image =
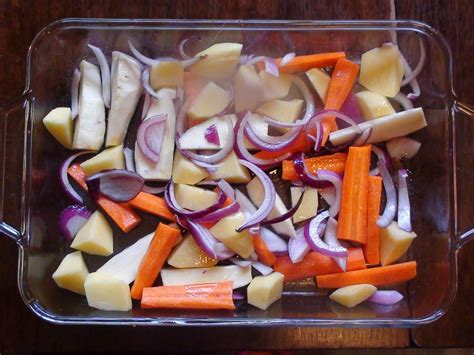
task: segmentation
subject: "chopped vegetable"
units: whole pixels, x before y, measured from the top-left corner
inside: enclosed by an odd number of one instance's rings
[[[395,304],[399,302],[403,299],[403,295],[398,292],[399,291],[391,290],[381,290],[377,291],[371,296],[368,299],[370,302],[383,305],[391,305]]]
[[[59,107],[50,111],[43,119],[43,123],[46,128],[56,140],[66,148],[71,150],[72,146],[73,130],[73,125],[71,109],[67,107]]]
[[[281,273],[275,272],[266,276],[258,276],[254,278],[250,284],[247,289],[247,300],[249,304],[254,306],[260,309],[264,310],[268,309],[271,305],[282,297],[283,285],[284,277]]]
[[[91,158],[81,163],[80,165],[84,172],[86,176],[90,176],[104,170],[115,169],[125,169],[125,163],[122,144],[114,147],[105,150]]]
[[[263,239],[258,235],[254,235],[253,238],[253,244],[257,255],[259,260],[264,264],[268,266],[273,266],[277,260],[276,256],[271,252]]]
[[[111,311],[128,311],[132,309],[129,285],[122,280],[110,275],[97,272],[95,272],[88,275],[85,281],[84,286],[87,299],[89,306],[102,310]]]
[[[164,199],[154,195],[143,192],[140,192],[137,196],[128,202],[129,206],[130,206],[144,212],[152,214],[156,216],[164,218],[170,221],[175,221],[175,216],[166,203]]]
[[[378,290],[375,286],[368,284],[360,284],[356,285],[352,285],[343,287],[338,289],[332,293],[329,297],[332,300],[349,308],[351,308],[357,305],[370,298]]]
[[[314,68],[307,71],[306,74],[307,77],[310,82],[320,98],[323,104],[325,103],[329,86],[330,80],[331,82],[331,77],[322,69]]]
[[[344,52],[334,52],[332,53],[323,53],[313,54],[309,55],[297,56],[284,66],[279,67],[280,73],[289,73],[302,72],[314,68],[322,68],[335,65],[338,59],[346,57]],[[276,64],[280,65],[281,59],[276,59]]]
[[[355,94],[356,97],[363,116],[365,120],[369,120],[396,113],[394,109],[386,97],[369,91],[362,91]]]
[[[336,153],[331,155],[313,157],[304,159],[304,162],[307,168],[311,173],[316,174],[318,170],[327,170],[332,171],[339,174],[343,174],[346,166],[347,154],[343,153]],[[282,179],[287,180],[294,180],[298,179],[294,165],[294,162],[291,160],[286,160],[282,162]]]
[[[92,213],[84,206],[77,205],[73,205],[64,209],[61,213],[59,217],[59,228],[61,233],[67,241],[71,242],[78,232],[87,221]]]
[[[242,212],[239,212],[221,219],[209,230],[215,238],[225,244],[230,249],[243,258],[248,258],[254,252],[254,248],[252,240],[252,237],[247,230],[237,231],[239,227],[245,223],[246,218]]]
[[[125,202],[129,201],[139,194],[144,185],[144,179],[139,175],[131,171],[120,169],[111,169],[113,170],[102,171],[91,176],[86,179],[86,183],[88,187],[89,194],[95,197],[101,194],[113,201],[118,202]]]
[[[71,248],[82,251],[89,254],[96,255],[107,256],[113,253],[113,233],[112,229],[103,215],[99,211],[95,211],[89,218],[79,231],[71,244]]]
[[[170,266],[181,269],[191,268],[210,267],[216,265],[218,262],[218,260],[210,257],[206,254],[204,252],[195,241],[191,234],[187,234],[184,238],[182,242],[175,247],[169,256],[167,261]]]
[[[379,216],[380,207],[382,190],[382,179],[378,176],[369,176],[368,180],[367,217],[367,237],[366,244],[363,245],[363,249],[366,261],[369,264],[375,265],[379,264],[379,241],[380,229],[377,224],[377,220]]]
[[[414,232],[407,232],[399,227],[396,221],[392,221],[387,227],[380,230],[380,261],[381,265],[385,265],[392,264],[403,256],[407,251],[413,241],[417,236]]]
[[[303,192],[303,196],[301,203],[298,208],[293,215],[292,219],[294,224],[308,219],[316,216],[318,208],[318,190],[314,188],[310,187],[306,187],[304,191],[299,187],[291,187],[290,190],[292,206],[295,207],[300,198]]]
[[[84,283],[89,273],[87,266],[84,261],[84,260],[80,251],[76,251],[65,256],[56,270],[53,274],[52,277],[58,286],[76,293],[83,295],[85,296]]]
[[[413,158],[413,156],[417,154],[421,146],[421,143],[415,140],[408,137],[398,137],[390,140],[386,142],[387,151],[392,159],[400,160],[403,159],[409,159]]]

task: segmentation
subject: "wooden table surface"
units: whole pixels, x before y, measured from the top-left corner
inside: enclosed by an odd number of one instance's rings
[[[96,327],[72,326],[62,327],[41,321],[29,312],[23,304],[17,290],[16,280],[17,248],[9,239],[0,237],[0,352],[17,351],[36,351],[137,350],[177,350],[295,349],[349,347],[405,347],[412,346],[435,347],[474,347],[474,315],[472,305],[474,298],[474,243],[465,247],[459,254],[460,277],[456,300],[446,316],[433,324],[412,330],[402,329],[343,329],[295,328],[247,329],[241,328],[213,329]],[[328,0],[324,1],[284,0],[279,1],[263,0],[222,1],[188,0],[163,1],[37,0],[0,0],[0,103],[19,95],[23,90],[27,49],[35,34],[48,23],[66,17],[163,18],[288,19],[386,19],[393,18],[422,20],[440,30],[446,37],[452,48],[455,62],[455,90],[465,102],[474,103],[474,73],[472,69],[474,48],[474,6],[471,0],[426,0],[420,1],[392,0]],[[469,222],[469,217],[474,215],[471,210],[463,212],[461,222]],[[474,185],[464,187],[463,193],[474,196]],[[462,128],[474,133],[472,124],[464,122]],[[471,150],[472,142],[465,148]],[[467,171],[466,178],[473,178]]]

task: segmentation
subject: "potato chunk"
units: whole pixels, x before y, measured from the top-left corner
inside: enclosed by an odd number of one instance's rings
[[[132,309],[132,305],[129,285],[122,280],[111,275],[98,272],[94,272],[87,276],[84,286],[89,306],[102,310],[111,311],[127,311]]]
[[[70,150],[72,146],[73,132],[73,123],[72,119],[71,110],[69,107],[59,107],[50,111],[43,119],[43,123],[47,130],[52,134],[54,138],[66,148]]]
[[[76,251],[65,256],[56,270],[53,274],[52,277],[58,286],[62,288],[66,289],[79,294],[85,295],[84,283],[89,272],[82,255],[81,251]]]
[[[247,289],[247,295],[248,303],[254,306],[263,310],[267,309],[275,302],[280,299],[282,295],[283,287],[284,275],[278,272],[273,272],[272,274],[265,276],[258,276],[254,278],[250,284]]]
[[[367,299],[374,294],[378,290],[375,286],[368,284],[359,284],[357,285],[352,285],[340,288],[333,292],[329,297],[332,300],[338,303],[347,307],[351,308],[361,303]]]
[[[71,244],[71,248],[82,251],[89,254],[96,255],[107,256],[113,253],[113,231],[105,217],[98,211],[95,211],[79,231]]]

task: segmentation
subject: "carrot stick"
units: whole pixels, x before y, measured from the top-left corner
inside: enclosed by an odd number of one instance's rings
[[[180,309],[213,310],[234,310],[235,308],[232,297],[233,290],[231,280],[226,282],[202,284],[196,285],[186,285],[168,286],[148,287],[143,289],[143,296],[141,302],[141,308],[146,309],[154,308],[163,309]]]
[[[127,203],[117,203],[108,199],[102,195],[95,201],[102,209],[117,225],[123,232],[128,232],[141,222],[141,218],[131,209]],[[85,191],[89,190],[85,181],[86,178],[85,173],[79,164],[73,164],[68,169],[68,173]]]
[[[380,230],[376,223],[379,216],[382,190],[382,178],[379,176],[369,176],[368,179],[369,186],[368,187],[368,196],[367,219],[367,241],[365,245],[363,245],[363,249],[365,257],[367,263],[375,265],[379,263],[379,236]]]
[[[321,254],[317,252],[309,252],[301,262],[294,264],[288,256],[277,257],[277,261],[274,265],[274,270],[283,274],[286,282],[298,280],[319,275],[337,273],[341,273],[343,272],[334,260],[330,257]],[[361,248],[352,247],[348,249],[349,253],[346,267],[348,271],[362,269],[366,268],[364,256]]]
[[[344,58],[338,59],[332,74],[325,103],[325,109],[335,110],[339,110],[342,106],[350,93],[353,87],[360,67],[355,63]],[[324,134],[322,144],[324,145],[331,131],[337,130],[337,126],[335,117],[325,117],[322,122]]]
[[[322,169],[325,170],[329,170],[343,175],[347,158],[347,154],[343,153],[336,153],[331,155],[315,157],[307,158],[305,160],[305,164],[311,173],[316,174],[318,170]],[[282,180],[294,180],[298,179],[292,160],[286,160],[282,162]]]
[[[154,195],[144,192],[140,192],[136,197],[128,202],[129,205],[141,211],[160,217],[162,217],[170,221],[175,221],[175,216],[170,210],[164,199]]]
[[[328,53],[323,53],[313,54],[309,55],[297,56],[287,64],[284,66],[279,68],[279,72],[291,74],[292,73],[306,71],[313,68],[321,68],[335,65],[337,61],[341,58],[345,58],[345,52],[330,52]],[[259,62],[258,66],[261,71],[264,67],[263,63]],[[275,60],[276,64],[279,66],[281,61],[281,57]]]
[[[344,174],[342,190],[341,204],[338,221],[337,235],[339,239],[365,244],[367,240],[367,209],[368,187],[368,178],[371,150],[370,144],[362,147],[350,147]]]
[[[162,223],[159,223],[148,249],[140,264],[136,278],[131,290],[131,295],[133,299],[141,300],[143,288],[152,286],[171,251],[180,235],[180,230]]]
[[[253,243],[255,250],[256,253],[260,261],[268,266],[273,266],[277,260],[276,256],[269,250],[267,245],[259,235],[254,235],[253,238]]]
[[[311,141],[307,137],[306,133],[302,132],[291,145],[284,149],[276,152],[265,151],[261,151],[255,154],[255,157],[262,159],[269,159],[279,157],[285,153],[308,152],[311,146]]]
[[[417,265],[415,261],[361,270],[352,271],[344,273],[323,275],[316,276],[316,283],[319,288],[338,288],[358,284],[371,284],[375,286],[399,283],[407,281],[415,277],[417,273],[416,269]]]

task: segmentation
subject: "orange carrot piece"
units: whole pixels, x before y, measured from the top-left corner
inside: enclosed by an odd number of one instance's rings
[[[277,259],[275,255],[268,248],[268,247],[262,238],[258,235],[254,235],[253,238],[253,244],[257,255],[259,260],[264,264],[271,267],[272,266],[276,263]]]
[[[148,249],[140,264],[136,278],[131,290],[131,295],[133,299],[141,300],[142,294],[144,288],[152,286],[178,239],[181,233],[180,229],[161,223],[159,223]]]
[[[273,266],[275,271],[282,273],[285,277],[285,282],[298,280],[325,274],[341,273],[343,272],[334,260],[330,257],[321,254],[317,252],[309,252],[301,262],[294,264],[288,256],[277,257],[277,261]],[[364,256],[361,248],[356,247],[348,248],[349,253],[346,267],[348,271],[364,269],[366,266]]]
[[[226,282],[191,285],[163,286],[143,288],[143,296],[141,300],[141,308],[146,309],[154,308],[159,309],[184,309],[207,310],[234,310],[235,306],[232,298],[233,290],[231,280]]]
[[[307,137],[306,133],[302,132],[298,137],[291,145],[284,149],[276,152],[265,151],[261,151],[255,154],[255,157],[262,159],[268,159],[275,158],[279,157],[285,153],[290,152],[288,153],[307,152],[310,150],[311,145],[311,141]]]
[[[348,156],[346,162],[346,166],[344,174],[342,190],[341,204],[338,221],[337,235],[339,239],[346,240],[363,244],[367,243],[367,210],[368,188],[368,181],[371,150],[371,146],[367,145],[362,147],[350,147]]]
[[[342,106],[350,93],[353,87],[360,67],[355,63],[344,58],[338,59],[332,74],[325,103],[325,109],[335,110],[339,110]],[[335,117],[325,117],[322,122],[324,134],[322,144],[324,145],[328,138],[331,131],[337,130],[337,126]]]
[[[343,153],[336,153],[331,155],[314,157],[308,158],[305,159],[305,164],[310,172],[316,174],[319,169],[332,171],[343,175],[347,158],[347,154]],[[282,180],[294,180],[298,179],[292,160],[286,160],[282,162]]]
[[[379,237],[380,229],[376,223],[379,216],[382,190],[382,178],[379,176],[369,176],[368,179],[369,186],[368,187],[368,196],[367,219],[367,241],[365,245],[363,245],[363,249],[365,257],[367,263],[374,265],[379,264]]]
[[[123,232],[128,232],[141,222],[141,218],[131,209],[127,203],[117,203],[108,199],[102,195],[95,201],[102,209],[117,225]],[[85,173],[79,164],[73,164],[68,169],[68,173],[85,191],[89,190],[85,181],[86,178]]]
[[[128,202],[130,206],[144,212],[149,213],[156,216],[164,218],[170,221],[176,221],[175,216],[168,206],[166,202],[163,198],[144,192],[140,192],[136,197]]]
[[[404,282],[414,278],[417,273],[417,265],[416,261],[412,261],[403,263],[360,270],[352,271],[344,273],[323,275],[316,276],[316,283],[319,288],[338,288],[358,284],[371,284],[375,286],[394,284]]]
[[[322,53],[307,55],[297,56],[287,64],[283,67],[279,67],[279,71],[282,73],[286,73],[290,74],[292,73],[306,71],[313,68],[321,68],[335,65],[340,58],[345,58],[345,52],[330,52],[328,53]],[[258,62],[258,68],[262,71],[264,67],[264,63]],[[281,59],[275,59],[276,64],[280,66]]]

